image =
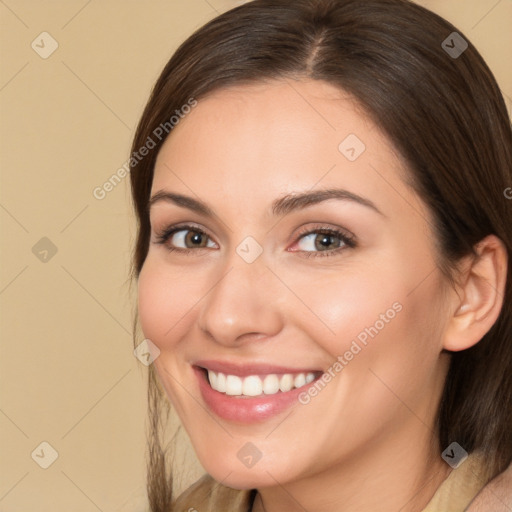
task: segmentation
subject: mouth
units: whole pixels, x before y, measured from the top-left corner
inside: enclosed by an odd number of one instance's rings
[[[227,395],[235,397],[258,397],[264,395],[273,395],[279,393],[285,393],[302,387],[312,382],[319,376],[317,372],[281,373],[274,373],[263,375],[258,375],[240,376],[211,370],[202,368],[210,386],[214,390]]]
[[[314,369],[302,369],[298,370],[262,365],[255,365],[240,367],[226,363],[208,362],[201,362],[192,366],[199,381],[199,387],[204,401],[208,408],[218,416],[227,420],[240,423],[250,423],[263,421],[282,412],[298,402],[298,396],[322,376],[323,371]]]

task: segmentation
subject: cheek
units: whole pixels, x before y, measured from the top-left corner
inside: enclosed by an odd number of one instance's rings
[[[149,339],[158,345],[162,334],[169,325],[166,326],[165,316],[165,312],[168,308],[167,302],[170,301],[170,294],[165,292],[162,280],[158,278],[158,274],[152,267],[151,263],[146,260],[138,278],[138,312],[140,324],[145,337]]]
[[[185,412],[190,404],[190,396],[181,396],[179,383],[185,382],[189,375],[185,373],[188,369],[183,365],[178,363],[177,355],[179,342],[190,328],[190,312],[197,300],[196,294],[200,290],[194,290],[193,280],[183,272],[179,272],[168,265],[162,264],[158,257],[149,254],[139,275],[138,282],[138,314],[140,324],[144,337],[152,341],[160,349],[160,355],[154,362],[155,369],[170,401],[182,418],[188,416]]]
[[[376,362],[386,361],[390,364],[413,362],[418,365],[429,365],[439,353],[443,327],[443,304],[442,281],[437,270],[432,272],[434,265],[430,257],[402,250],[383,255],[366,262],[349,263],[343,268],[316,274],[313,280],[311,274],[282,270],[288,273],[284,279],[308,307],[301,307],[296,320],[309,335],[311,339],[321,344],[333,359],[348,352],[347,359],[356,359],[367,368]],[[379,265],[374,264],[377,258]]]
[[[358,263],[349,263],[345,266],[314,273],[283,270],[283,279],[304,304],[296,304],[294,317],[311,339],[323,346],[333,358],[349,350],[353,340],[358,340],[362,345],[375,336],[376,330],[380,333],[389,329],[389,325],[398,321],[407,289],[402,279],[393,279],[385,269],[385,265],[379,267],[379,271],[373,271]]]
[[[183,273],[179,273],[158,263],[149,255],[140,273],[138,281],[138,311],[141,328],[145,337],[153,341],[162,351],[175,344],[179,334],[187,324],[187,316],[197,300],[193,300],[200,291],[194,289],[194,285],[198,280],[192,280]]]
[[[353,388],[359,391],[357,408],[366,403],[369,409],[375,407],[373,414],[389,418],[392,411],[404,403],[410,405],[420,417],[428,418],[431,398],[436,397],[443,380],[444,366],[441,362],[442,338],[445,322],[443,307],[442,281],[438,272],[434,272],[418,286],[410,285],[407,279],[401,285],[388,289],[386,294],[381,288],[379,295],[386,298],[372,316],[366,315],[367,322],[362,331],[351,338],[359,342],[358,336],[363,332],[366,344],[357,343],[361,346],[361,351],[344,370],[350,377]],[[393,314],[384,308],[392,304],[399,306]]]

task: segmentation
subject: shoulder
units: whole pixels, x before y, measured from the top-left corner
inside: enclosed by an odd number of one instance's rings
[[[239,490],[227,487],[214,480],[210,475],[206,474],[184,491],[177,499],[175,503],[175,508],[176,512],[214,512],[220,510],[224,512],[249,512],[253,497],[253,492],[249,490]]]
[[[489,482],[470,504],[466,512],[507,512],[512,510],[512,462],[507,469]]]
[[[437,490],[425,509],[421,512],[437,512],[441,511],[462,512],[466,510],[471,501],[481,490],[485,485],[488,480],[483,454],[477,453],[472,453],[467,459],[454,469],[452,469],[449,475]]]

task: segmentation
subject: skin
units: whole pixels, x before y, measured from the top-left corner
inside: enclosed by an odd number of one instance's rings
[[[139,277],[139,312],[142,331],[162,351],[154,363],[162,383],[183,424],[206,471],[222,484],[239,489],[258,488],[260,495],[253,509],[267,512],[304,510],[325,512],[350,510],[419,511],[426,505],[451,469],[441,459],[434,424],[450,356],[442,349],[461,350],[477,342],[497,319],[505,278],[506,253],[499,240],[491,236],[479,247],[480,259],[461,262],[461,286],[453,289],[438,269],[430,216],[421,199],[402,180],[408,171],[389,141],[346,93],[324,82],[304,80],[284,80],[217,91],[201,101],[175,129],[158,154],[151,194],[164,190],[187,195],[205,202],[216,215],[210,218],[170,202],[155,202],[150,211],[152,234],[148,255]],[[223,420],[206,409],[191,364],[200,359],[268,363],[297,368],[329,368],[365,328],[373,325],[397,300],[403,308],[308,405],[297,404],[276,417],[250,425]],[[372,201],[381,213],[353,201],[332,199],[280,216],[272,216],[271,202],[286,194],[341,187]],[[184,254],[154,242],[167,226],[190,221],[207,232],[210,245]],[[342,229],[354,235],[358,245],[328,256],[298,236],[300,227],[316,229],[320,226]],[[355,161],[349,161],[337,148],[349,134],[356,134],[367,148]],[[235,249],[248,235],[257,240],[264,252],[252,263],[245,262]],[[249,441],[263,454],[257,464],[248,469],[237,457],[238,451]],[[340,245],[336,238],[328,250],[332,253]],[[176,247],[185,247],[175,236]]]

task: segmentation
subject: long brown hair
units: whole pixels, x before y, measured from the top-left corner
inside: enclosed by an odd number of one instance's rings
[[[155,145],[143,159],[131,161],[131,184],[138,229],[133,258],[133,279],[137,279],[147,254],[150,232],[148,205],[156,156],[165,138],[157,129],[185,106],[220,88],[270,79],[305,78],[327,81],[352,94],[394,144],[408,165],[408,181],[432,213],[440,257],[439,268],[451,279],[458,259],[473,252],[473,246],[490,233],[500,238],[512,256],[512,203],[503,192],[512,185],[512,132],[505,104],[493,75],[476,49],[462,33],[439,16],[406,0],[255,0],[222,14],[199,29],[178,48],[157,80],[136,132],[132,149],[136,153],[151,138]],[[512,258],[509,259],[503,311],[489,332],[472,348],[453,354],[438,413],[441,448],[455,440],[469,452],[483,450],[491,477],[502,471],[512,461]],[[149,425],[148,495],[153,512],[171,511],[172,479],[161,437],[170,407],[151,366],[148,381]],[[460,38],[454,43],[454,31],[469,45],[465,50]]]

